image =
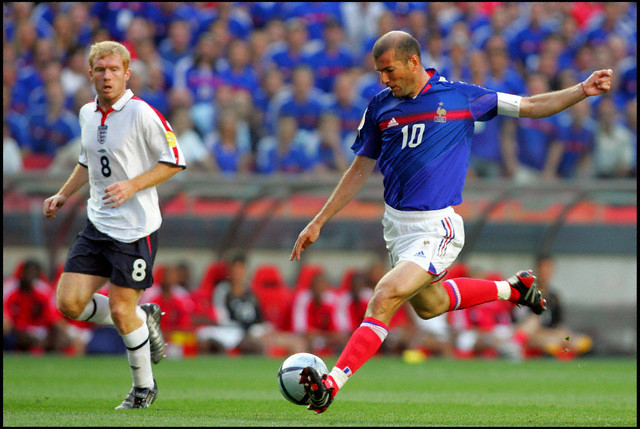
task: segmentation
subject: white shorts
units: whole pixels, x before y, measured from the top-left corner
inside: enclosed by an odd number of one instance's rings
[[[450,206],[444,209],[431,211],[399,211],[385,204],[385,212],[382,221],[386,246],[390,256],[392,267],[401,261],[412,261],[434,276],[434,282],[446,275],[446,270],[455,260],[464,245],[464,226],[462,218]]]

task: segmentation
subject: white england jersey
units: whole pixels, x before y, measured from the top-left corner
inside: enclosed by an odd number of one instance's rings
[[[135,96],[130,89],[106,112],[99,109],[97,99],[83,106],[78,114],[81,128],[82,149],[78,162],[88,168],[90,191],[87,210],[89,219],[99,231],[117,240],[124,242],[132,242],[147,236],[158,229],[162,222],[156,187],[151,187],[140,191],[117,208],[106,206],[102,198],[105,194],[105,189],[114,183],[131,179],[151,169],[159,162],[186,168],[185,160],[171,127],[164,117],[147,103]]]

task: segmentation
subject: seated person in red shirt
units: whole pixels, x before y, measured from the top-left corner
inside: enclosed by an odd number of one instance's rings
[[[40,278],[42,269],[39,263],[34,260],[26,260],[21,276],[13,287],[8,284],[3,286],[3,349],[15,349],[21,351],[42,349],[46,351],[59,351],[70,345],[70,341],[63,328],[64,324],[61,314],[54,307],[52,291]]]
[[[339,329],[350,333],[354,331],[363,321],[368,303],[373,293],[373,289],[369,286],[368,277],[363,273],[359,272],[355,272],[352,276],[349,283],[349,289],[342,292],[338,297],[338,304],[339,306],[338,315],[341,321]]]
[[[343,348],[350,333],[340,332],[337,317],[337,295],[332,289],[323,272],[318,272],[312,280],[308,289],[298,291],[294,297],[293,310],[293,328],[295,333],[305,336],[310,343],[312,352],[316,354],[328,354],[337,352]]]
[[[173,331],[189,331],[193,330],[193,325],[191,315],[194,309],[194,304],[188,291],[179,284],[181,277],[180,268],[176,265],[165,265],[164,272],[160,284],[160,288],[148,288],[143,294],[141,298],[141,302],[149,302],[158,304],[164,313],[160,323],[161,329],[169,339]]]

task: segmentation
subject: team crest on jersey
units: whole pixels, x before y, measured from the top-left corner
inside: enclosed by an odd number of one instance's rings
[[[442,123],[446,123],[446,115],[447,111],[442,107],[443,103],[444,102],[440,102],[438,107],[436,111],[437,115],[437,116],[434,117],[434,122]]]
[[[176,147],[177,143],[175,135],[172,131],[166,131],[165,134],[169,147],[173,148]]]
[[[97,137],[98,141],[100,144],[104,144],[106,141],[108,125],[102,125],[98,127]]]

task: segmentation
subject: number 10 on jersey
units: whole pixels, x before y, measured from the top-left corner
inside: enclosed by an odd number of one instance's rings
[[[425,129],[425,124],[421,123],[411,125],[411,134],[409,130],[410,125],[406,125],[401,129],[403,137],[402,144],[402,150],[406,147],[413,148],[418,146],[422,141],[423,134]]]

